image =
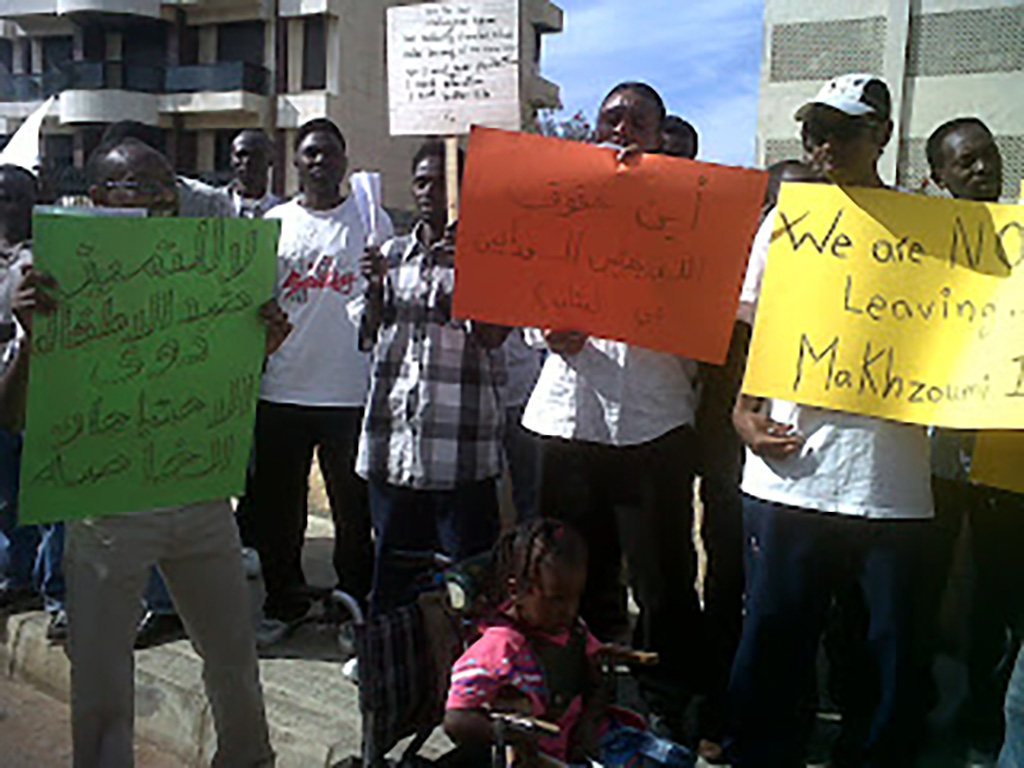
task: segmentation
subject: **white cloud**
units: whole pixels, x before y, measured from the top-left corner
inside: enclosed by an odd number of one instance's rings
[[[546,37],[543,66],[546,75],[562,87],[562,100],[568,112],[580,110],[592,118],[601,97],[613,83],[629,79],[645,80],[660,90],[672,112],[677,112],[695,124],[702,137],[701,158],[722,162],[751,163],[753,154],[761,44],[763,6],[761,0],[559,0],[566,16],[564,33]]]

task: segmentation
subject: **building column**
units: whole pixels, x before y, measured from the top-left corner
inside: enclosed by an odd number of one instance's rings
[[[199,29],[199,38],[198,63],[201,65],[216,64],[217,60],[217,27],[215,24],[202,25]]]
[[[31,38],[29,42],[30,48],[30,71],[33,73],[43,73],[43,46],[41,38]]]
[[[340,19],[328,13],[325,18],[326,52],[326,79],[325,83],[327,94],[341,94],[342,53],[341,48],[342,33]]]
[[[287,64],[287,92],[292,93],[302,92],[304,25],[303,18],[290,18],[287,23],[288,27]]]
[[[111,31],[106,33],[105,47],[106,53],[106,59],[109,61],[121,61],[123,57],[123,40],[121,32]]]
[[[27,74],[25,70],[25,48],[28,44],[27,38],[15,38],[13,41],[13,51],[12,74],[19,75]]]
[[[294,143],[297,131],[293,129],[284,131],[284,154],[283,173],[285,182],[284,185],[284,193],[289,194],[298,192],[298,176],[294,161],[295,156],[294,149]]]
[[[197,132],[197,171],[202,172],[208,172],[216,170],[215,165],[215,132],[212,130],[201,130]]]
[[[907,61],[911,15],[911,0],[889,0],[889,11],[883,65],[883,76],[890,87],[892,102],[893,137],[881,158],[879,165],[879,174],[886,183],[895,184],[899,182],[898,173],[899,150],[903,142],[903,124],[909,124],[909,104],[904,103]]]

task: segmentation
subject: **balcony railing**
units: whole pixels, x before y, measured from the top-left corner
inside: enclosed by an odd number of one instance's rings
[[[165,92],[169,93],[244,91],[260,94],[268,94],[269,74],[265,68],[241,61],[232,61],[213,64],[170,67],[166,70]]]
[[[65,72],[51,72],[40,74],[22,74],[14,75],[6,73],[0,74],[0,101],[40,101],[63,90],[67,87],[67,77]]]
[[[116,89],[146,93],[182,93],[206,91],[245,91],[261,94],[267,94],[270,77],[265,68],[243,62],[225,62],[207,65],[181,66],[166,68],[115,61],[77,61],[64,64],[60,70],[41,74],[11,74],[0,71],[0,102],[38,101],[67,89],[94,90]]]

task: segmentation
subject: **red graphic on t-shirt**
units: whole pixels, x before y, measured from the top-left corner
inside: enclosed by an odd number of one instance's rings
[[[304,301],[308,300],[308,291],[312,289],[330,289],[342,295],[349,295],[353,293],[358,275],[353,271],[343,271],[336,269],[336,258],[323,255],[316,263],[313,269],[307,270],[304,265],[292,267],[282,284],[282,296],[284,300],[293,300]]]

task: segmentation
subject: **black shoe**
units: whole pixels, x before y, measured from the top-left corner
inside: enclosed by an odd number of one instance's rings
[[[145,649],[181,639],[185,636],[184,628],[181,620],[177,615],[169,614],[158,614],[151,611],[147,611],[140,623],[137,632],[135,643],[135,649]]]
[[[55,644],[60,644],[66,642],[68,634],[68,619],[65,609],[60,609],[50,614],[49,621],[46,632],[46,636],[48,641]]]
[[[0,588],[0,611],[7,613],[18,613],[41,609],[43,604],[42,597],[29,587]]]

